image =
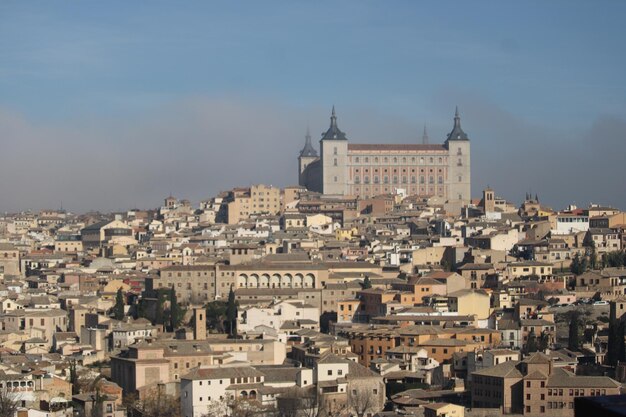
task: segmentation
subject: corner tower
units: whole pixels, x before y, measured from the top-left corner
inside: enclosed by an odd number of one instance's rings
[[[318,159],[318,154],[316,150],[312,147],[310,132],[307,126],[307,131],[305,137],[305,144],[299,155],[298,159],[300,179],[300,185],[304,185],[302,176],[307,166]]]
[[[471,187],[470,142],[466,133],[462,130],[458,107],[455,112],[453,130],[449,133],[444,145],[448,151],[448,177],[447,181],[448,189],[448,200],[451,202],[459,202],[463,204],[468,204],[471,199]]]
[[[333,106],[330,120],[331,120],[329,129],[324,133],[320,141],[320,150],[322,169],[322,194],[328,194],[341,195],[346,194],[347,189],[348,159],[348,141],[345,133],[340,130],[337,125],[337,119],[334,106]]]

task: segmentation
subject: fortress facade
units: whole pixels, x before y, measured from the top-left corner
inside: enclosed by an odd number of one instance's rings
[[[455,113],[453,128],[442,144],[430,144],[425,130],[421,144],[358,144],[350,143],[345,133],[338,128],[336,113],[333,106],[329,128],[322,136],[319,142],[319,154],[312,145],[310,134],[307,132],[305,144],[298,157],[299,173],[299,184],[310,190],[330,195],[348,195],[366,198],[383,194],[395,193],[402,190],[408,195],[427,197],[437,196],[451,203],[468,204],[471,198],[471,187],[470,142],[466,133],[462,130],[458,107]]]

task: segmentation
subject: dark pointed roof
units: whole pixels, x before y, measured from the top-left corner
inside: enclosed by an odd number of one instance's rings
[[[329,129],[322,135],[322,140],[347,140],[345,133],[340,130],[337,125],[337,120],[335,112],[335,108],[333,105],[332,112],[330,119],[331,119],[331,123]]]
[[[305,137],[305,143],[304,147],[301,151],[300,153],[300,157],[318,157],[317,151],[313,148],[311,141],[311,137],[307,126],[307,131]]]
[[[461,127],[460,118],[459,114],[458,107],[456,107],[454,121],[454,125],[453,129],[448,135],[447,141],[448,140],[469,140],[467,134],[463,131]]]

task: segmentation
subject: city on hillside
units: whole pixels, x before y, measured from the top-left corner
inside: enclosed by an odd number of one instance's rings
[[[626,417],[626,6],[626,0],[445,0],[240,0],[218,1],[196,0],[0,0],[0,417]]]
[[[2,416],[38,417],[273,416],[307,417],[552,415],[574,416],[575,410],[592,410],[622,392],[626,377],[626,211],[597,204],[558,209],[545,206],[537,195],[526,194],[518,204],[499,197],[495,189],[487,188],[475,199],[470,188],[470,138],[462,129],[459,109],[454,115],[450,132],[441,144],[430,144],[427,135],[418,144],[353,144],[340,128],[333,107],[328,130],[321,136],[318,153],[307,133],[293,178],[297,185],[282,188],[261,184],[224,191],[197,204],[169,195],[158,208],[110,213],[71,213],[60,209],[4,214],[0,219],[0,351]]]

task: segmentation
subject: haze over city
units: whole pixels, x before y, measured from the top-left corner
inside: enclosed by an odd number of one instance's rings
[[[622,52],[626,29],[622,23],[626,5],[622,2],[538,2],[521,4],[496,2],[394,2],[394,8],[383,2],[250,2],[246,3],[170,2],[4,2],[0,6],[0,173],[1,211],[63,207],[75,211],[156,207],[169,192],[196,202],[231,187],[259,182],[281,186],[297,184],[296,158],[309,125],[315,143],[328,127],[331,106],[336,105],[339,126],[354,143],[418,143],[426,125],[432,143],[441,143],[450,130],[455,106],[459,106],[464,128],[472,141],[472,193],[476,196],[488,184],[502,196],[519,204],[528,190],[554,208],[591,202],[626,207],[623,156],[626,152],[626,85],[623,80],[626,57]]]
[[[0,417],[626,417],[626,71],[626,1],[364,0],[96,1],[0,0]]]

